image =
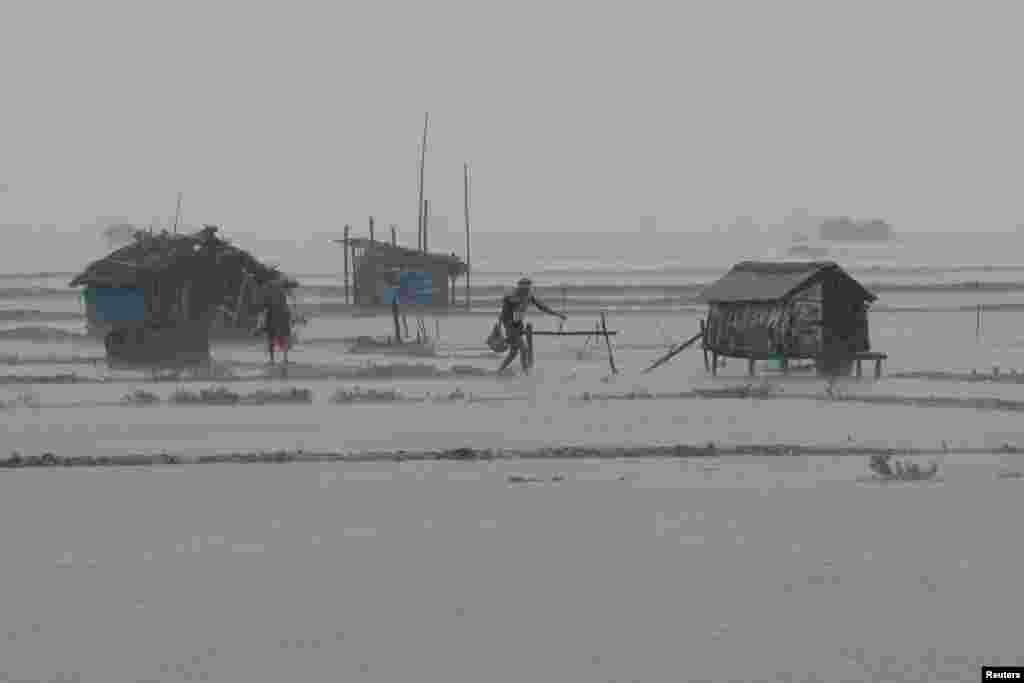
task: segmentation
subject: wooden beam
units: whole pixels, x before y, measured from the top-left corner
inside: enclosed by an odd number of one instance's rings
[[[346,304],[351,304],[349,286],[349,244],[351,225],[344,225],[344,232],[343,242],[344,254],[344,280],[345,300]]]
[[[526,366],[528,370],[533,368],[534,358],[534,347],[533,342],[534,332],[532,324],[526,324],[526,348],[524,352],[527,357]]]
[[[611,368],[613,374],[617,374],[617,369],[615,364],[614,355],[609,334],[606,325],[606,317],[604,311],[600,315],[602,332],[606,341],[606,345],[609,355],[609,360]]]
[[[584,336],[591,337],[595,335],[594,331],[548,331],[536,330],[532,333],[537,336]],[[619,331],[609,330],[607,331],[603,331],[599,334],[603,337],[606,333],[609,336],[614,336],[618,334]]]
[[[429,112],[425,113],[423,135],[421,145],[421,151],[419,175],[418,230],[418,248],[421,252],[425,250],[423,233],[424,231],[424,184],[425,162],[426,149],[429,120]]]
[[[465,285],[466,297],[466,309],[470,310],[471,300],[470,273],[470,216],[469,193],[469,163],[464,163],[464,204],[465,226],[466,252],[466,281]]]
[[[425,199],[424,202],[423,228],[422,229],[423,236],[422,243],[422,250],[425,254],[429,251],[428,242],[429,212],[430,200]]]
[[[672,349],[667,353],[653,363],[642,372],[646,373],[652,371],[683,351],[684,350],[703,337],[703,331],[696,334],[688,340]],[[717,366],[717,355],[714,356],[715,366]],[[711,371],[714,373],[714,369]]]
[[[706,323],[703,317],[700,321],[700,330],[702,345],[702,349],[704,364],[706,372],[710,370],[710,366],[708,352],[706,342]]]

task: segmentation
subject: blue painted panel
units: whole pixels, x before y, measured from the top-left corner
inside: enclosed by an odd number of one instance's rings
[[[110,323],[125,322],[141,322],[146,318],[145,299],[142,290],[131,288],[88,288],[85,294],[86,300],[95,304],[95,317],[98,322]]]
[[[400,304],[427,305],[432,304],[433,287],[431,274],[427,272],[406,271],[401,273],[399,280],[398,295]]]

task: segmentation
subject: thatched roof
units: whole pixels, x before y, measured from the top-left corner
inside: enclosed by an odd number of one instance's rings
[[[843,278],[857,288],[865,301],[874,301],[877,297],[868,291],[834,262],[828,261],[802,262],[760,262],[748,261],[737,264],[724,276],[701,292],[700,299],[708,303],[723,302],[772,302],[781,300],[803,289],[819,279],[832,276]]]
[[[141,230],[135,233],[135,241],[90,264],[70,282],[70,286],[126,287],[136,285],[145,277],[177,270],[197,275],[211,270],[234,269],[245,271],[260,283],[282,278],[287,286],[295,287],[298,283],[282,274],[275,268],[259,261],[249,253],[232,245],[226,240],[217,236],[216,226],[207,226],[202,230],[188,235],[163,232],[154,235]]]
[[[380,258],[389,263],[399,263],[412,267],[418,265],[431,265],[445,267],[452,276],[464,275],[468,270],[467,264],[456,255],[433,252],[425,252],[395,245],[377,240],[372,241],[366,238],[349,238],[349,244],[360,249],[372,250],[375,257]],[[334,239],[336,243],[343,244],[344,240]]]

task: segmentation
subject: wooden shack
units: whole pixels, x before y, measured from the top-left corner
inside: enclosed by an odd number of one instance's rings
[[[871,352],[867,311],[877,297],[832,261],[794,262],[747,262],[738,263],[725,275],[702,292],[699,298],[710,306],[704,328],[704,348],[713,355],[712,372],[718,368],[718,356],[748,359],[751,375],[756,360],[777,360],[786,370],[791,359],[813,359],[820,371],[829,374],[847,374],[855,363],[860,374],[860,360],[876,360],[876,376],[880,375],[880,364],[885,355]]]
[[[414,296],[404,296],[402,301],[403,307],[430,309],[442,309],[454,304],[455,286],[458,277],[465,275],[469,269],[458,256],[419,251],[384,242],[361,238],[351,238],[347,241],[352,251],[354,304],[365,307],[390,306],[396,290],[406,283],[415,281],[418,290]]]
[[[136,233],[134,242],[92,263],[69,284],[73,287],[83,287],[90,333],[103,336],[109,361],[124,364],[157,365],[190,365],[208,361],[211,330],[250,330],[261,303],[259,292],[262,285],[278,278],[291,288],[298,284],[215,235],[217,227],[209,226],[192,235]]]

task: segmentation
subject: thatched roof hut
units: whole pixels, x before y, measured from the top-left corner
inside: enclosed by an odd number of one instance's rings
[[[257,289],[272,281],[280,281],[288,288],[295,288],[299,283],[218,236],[216,226],[208,226],[193,234],[150,233],[137,230],[133,242],[90,264],[69,283],[73,287],[85,286],[88,292],[107,290],[135,290],[145,299],[148,319],[159,321],[217,319],[217,310],[228,310],[233,323],[247,325],[254,314],[252,310],[258,303]],[[90,324],[94,326],[103,324],[92,307],[88,311]]]
[[[736,264],[727,274],[704,290],[699,297],[709,305],[704,340],[705,348],[718,355],[750,359],[783,358],[820,358],[826,356],[844,356],[870,350],[867,308],[877,297],[832,261],[798,262],[748,262]]]

